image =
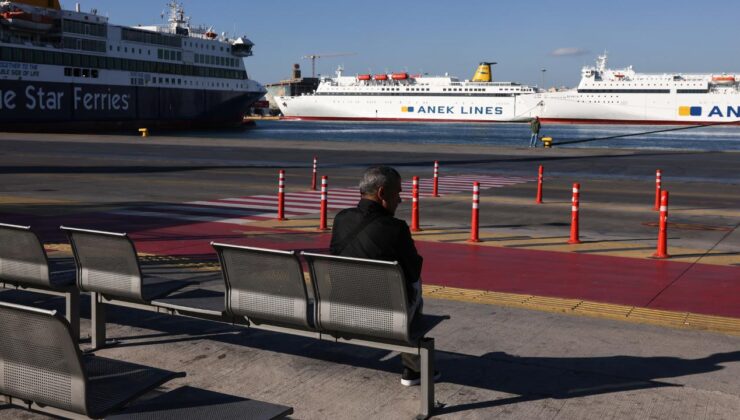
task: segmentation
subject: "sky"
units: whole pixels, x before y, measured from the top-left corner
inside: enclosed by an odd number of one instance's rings
[[[620,0],[616,1],[534,0],[429,0],[381,1],[333,0],[311,1],[289,0],[180,0],[193,24],[212,26],[216,32],[248,37],[255,44],[254,55],[244,60],[250,77],[262,83],[272,83],[288,77],[293,63],[299,63],[305,76],[311,76],[311,61],[302,57],[307,55],[352,54],[316,59],[316,72],[322,75],[332,75],[338,65],[344,65],[345,74],[379,73],[403,71],[436,75],[447,74],[470,80],[479,61],[495,61],[493,76],[495,80],[543,86],[577,86],[582,66],[593,64],[598,54],[608,51],[610,68],[622,68],[632,64],[636,71],[653,73],[726,72],[740,73],[737,18],[740,14],[740,0],[722,1],[720,6],[694,0]],[[160,16],[166,5],[166,0],[79,0],[84,12],[94,8],[118,25],[154,24],[163,22]],[[73,9],[76,2],[61,0],[63,7]]]

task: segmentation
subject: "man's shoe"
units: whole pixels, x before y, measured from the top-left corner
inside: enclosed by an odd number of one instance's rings
[[[412,386],[419,385],[421,381],[421,372],[416,372],[408,368],[404,368],[402,375],[401,384],[404,386]],[[435,370],[433,379],[435,382],[439,380],[441,376],[440,372]]]

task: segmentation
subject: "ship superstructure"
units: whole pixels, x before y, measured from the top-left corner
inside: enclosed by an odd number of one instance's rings
[[[221,127],[240,124],[248,107],[265,93],[263,86],[248,78],[242,59],[252,54],[252,44],[246,37],[232,38],[215,33],[211,28],[191,26],[180,3],[168,2],[169,18],[165,25],[131,27],[114,25],[96,11],[62,10],[57,0],[0,1],[0,119],[5,129],[58,130],[81,130],[107,128],[157,127],[170,128]]]
[[[595,66],[586,66],[582,69],[581,80],[577,88],[562,91],[538,93],[526,99],[525,107],[533,108],[531,116],[539,116],[544,122],[571,123],[644,124],[688,124],[723,123],[732,124],[740,121],[740,92],[739,88],[740,74],[732,73],[697,74],[679,73],[648,74],[635,72],[631,66],[620,69],[607,68],[607,54],[599,55]]]
[[[297,96],[279,96],[275,99],[283,115],[288,119],[321,120],[415,121],[428,122],[496,122],[525,120],[530,114],[518,108],[518,97],[535,93],[533,88],[512,82],[493,82],[491,76],[491,62],[482,62],[472,80],[462,80],[447,75],[442,76],[413,75],[406,72],[345,76],[341,67],[337,70],[335,77],[322,78],[315,92]]]

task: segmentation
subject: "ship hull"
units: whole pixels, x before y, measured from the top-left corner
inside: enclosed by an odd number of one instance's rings
[[[421,96],[405,95],[401,96],[351,95],[304,95],[295,97],[277,96],[276,101],[285,119],[306,120],[367,121],[481,123],[526,121],[529,117],[518,114],[518,96],[487,96],[483,97],[463,96]]]
[[[740,125],[740,93],[735,91],[688,94],[667,93],[653,94],[633,93],[609,94],[586,94],[574,90],[559,92],[541,93],[522,98],[521,108],[530,110],[529,117],[539,117],[544,123],[573,124],[686,125]]]
[[[261,92],[230,91],[132,86],[111,86],[33,81],[20,81],[0,80],[0,122],[4,131],[83,131],[136,129],[141,127],[160,129],[219,128],[239,126],[247,110],[261,96]]]

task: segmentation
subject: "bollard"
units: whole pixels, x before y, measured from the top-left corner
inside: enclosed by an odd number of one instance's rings
[[[579,196],[580,184],[574,182],[572,192],[573,192],[572,201],[571,233],[570,238],[568,242],[570,244],[578,244],[582,242],[579,239]]]
[[[411,232],[417,232],[421,231],[419,224],[419,177],[415,175],[412,179],[412,221]]]
[[[473,185],[472,209],[471,224],[471,233],[470,238],[467,242],[480,242],[479,237],[479,193],[480,185],[478,181],[475,181]]]
[[[279,173],[278,196],[278,203],[277,220],[285,220],[284,212],[285,200],[284,194],[285,178],[285,171],[280,169]]]
[[[319,230],[323,231],[328,230],[327,223],[327,218],[328,196],[328,176],[322,176],[321,183],[321,198],[320,219],[320,223]]]
[[[668,206],[668,201],[669,195],[668,191],[661,191],[661,201],[659,209],[660,210],[659,223],[659,232],[656,252],[653,254],[653,258],[661,259],[670,257],[667,251],[667,228]]]
[[[149,133],[148,132],[148,128],[140,128],[137,130],[141,133],[141,137],[148,137]]]
[[[313,161],[313,168],[312,179],[311,190],[316,191],[317,185],[317,157],[314,156]]]
[[[661,198],[662,182],[662,172],[660,169],[656,169],[656,187],[655,196],[654,211],[658,211],[660,207]]]
[[[438,190],[438,181],[439,169],[439,165],[438,161],[434,161],[434,167],[433,188],[433,197],[439,197]]]
[[[544,137],[542,137],[541,140],[543,144],[544,148],[551,148],[553,142],[552,137],[546,136]]]
[[[537,204],[542,204],[543,190],[542,192],[543,184],[543,176],[544,170],[542,165],[539,165],[538,176],[538,183],[536,201]]]

